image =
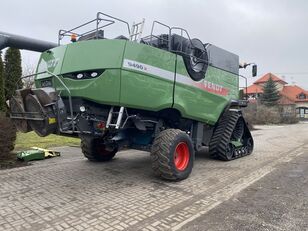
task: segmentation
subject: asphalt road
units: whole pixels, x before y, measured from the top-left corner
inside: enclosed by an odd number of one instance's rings
[[[286,126],[262,126],[260,130],[252,131],[255,142],[255,149],[252,155],[229,162],[213,160],[203,153],[197,155],[193,172],[187,180],[175,183],[163,181],[154,177],[148,153],[131,150],[120,152],[113,161],[106,163],[93,163],[86,160],[82,155],[79,148],[67,147],[57,149],[63,152],[61,157],[35,162],[31,166],[0,171],[0,230],[133,230],[258,230],[307,230],[307,178],[308,124],[297,124]]]

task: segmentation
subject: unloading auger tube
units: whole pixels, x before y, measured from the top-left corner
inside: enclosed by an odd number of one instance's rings
[[[0,31],[0,50],[10,47],[27,50],[31,51],[42,52],[55,47],[58,46],[56,43],[49,42],[31,38],[13,34],[8,33]]]

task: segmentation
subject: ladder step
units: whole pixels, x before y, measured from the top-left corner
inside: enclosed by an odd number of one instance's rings
[[[119,110],[120,111],[114,111],[114,107],[111,107],[109,113],[107,120],[106,127],[106,128],[111,127],[116,127],[114,128],[119,129],[121,124],[124,111],[124,107],[120,107]],[[116,119],[116,123],[113,122],[115,122],[113,117],[113,115],[115,115],[116,113],[117,117],[118,118],[114,118]]]
[[[131,29],[130,34],[130,40],[133,41],[138,41],[142,38],[141,37],[143,30],[143,28],[145,20],[143,19],[141,22],[137,23],[134,22]]]

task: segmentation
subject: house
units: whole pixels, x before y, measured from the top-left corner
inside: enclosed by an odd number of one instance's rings
[[[308,119],[308,92],[302,88],[296,85],[290,85],[285,81],[277,76],[271,73],[267,73],[256,81],[251,85],[247,87],[247,92],[245,88],[243,93],[247,94],[248,100],[251,102],[257,102],[263,92],[263,87],[266,82],[271,78],[276,84],[278,90],[279,90],[281,97],[279,101],[279,104],[284,106],[284,110],[287,112],[295,107],[297,116],[301,119]]]

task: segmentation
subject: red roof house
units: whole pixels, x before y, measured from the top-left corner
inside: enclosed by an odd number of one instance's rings
[[[296,85],[287,85],[288,83],[286,81],[271,73],[267,73],[256,81],[251,85],[247,87],[247,92],[244,88],[244,93],[248,95],[248,100],[252,103],[257,102],[259,97],[263,94],[263,87],[266,82],[271,78],[276,84],[281,96],[279,104],[284,105],[295,105],[300,118],[308,118],[308,92],[302,88]]]
[[[288,83],[286,82],[282,79],[271,73],[267,73],[256,81],[255,80],[254,84],[263,84],[269,80],[269,78],[272,78],[273,81],[277,83],[280,83],[284,85]]]

